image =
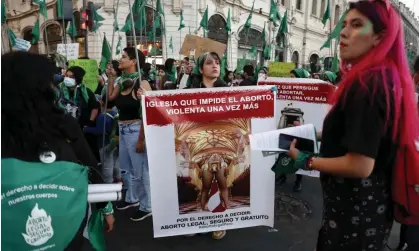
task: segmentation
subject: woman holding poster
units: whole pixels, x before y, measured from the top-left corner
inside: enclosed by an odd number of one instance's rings
[[[376,1],[353,2],[345,14],[340,40],[341,69],[344,74],[343,78],[333,100],[333,106],[324,122],[322,134],[322,143],[319,157],[299,151],[295,148],[296,140],[291,145],[289,156],[296,160],[294,168],[320,171],[324,198],[323,223],[318,235],[317,251],[325,251],[384,250],[393,223],[393,202],[391,194],[396,198],[400,183],[394,182],[394,176],[399,177],[399,170],[411,171],[410,175],[414,180],[413,168],[417,167],[417,151],[413,141],[418,138],[419,124],[418,113],[411,112],[416,108],[413,86],[404,49],[402,22],[398,13],[388,0]],[[395,214],[401,208],[408,210],[407,206],[398,204],[394,209]],[[403,187],[405,193],[409,188]]]
[[[202,189],[200,201],[201,201],[201,210],[208,210],[206,206],[208,202],[210,189],[214,178],[216,179],[219,189],[221,198],[225,208],[228,208],[228,202],[229,198],[227,184],[227,164],[223,161],[217,161],[221,157],[217,154],[213,154],[205,163],[201,168]],[[213,52],[207,52],[199,57],[195,67],[192,72],[193,77],[191,81],[191,85],[187,88],[203,88],[224,87],[228,87],[220,78],[220,63],[221,61],[217,53]],[[223,238],[226,234],[226,231],[215,231],[212,235],[214,239],[218,240]],[[212,165],[211,163],[222,163]]]
[[[138,73],[137,64],[136,53],[138,53],[139,63],[141,70],[145,64],[145,56],[139,51],[131,47],[126,47],[123,51],[119,64],[119,69],[123,72],[119,80],[119,84],[115,86],[111,84],[108,85],[108,101],[114,101],[119,112],[119,126],[120,130],[119,151],[121,175],[124,183],[128,188],[125,199],[125,202],[117,206],[117,210],[124,210],[133,207],[139,207],[137,213],[130,218],[133,221],[139,221],[143,220],[151,215],[151,210],[150,187],[147,154],[145,150],[145,145],[144,134],[141,111],[141,104],[136,94],[138,89],[145,90],[151,90],[149,83],[145,80],[139,81],[140,77]],[[109,65],[107,71],[109,78],[109,83],[113,83],[116,77],[115,73],[112,69],[112,65]]]

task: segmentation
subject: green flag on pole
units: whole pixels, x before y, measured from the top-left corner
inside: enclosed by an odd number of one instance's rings
[[[99,22],[106,20],[97,12],[97,11],[95,7],[92,4],[92,16],[93,20],[92,25],[92,32],[96,32],[102,25],[103,24]]]
[[[118,41],[116,48],[116,55],[119,55],[122,51],[122,38],[120,35]]]
[[[283,20],[282,18],[281,24],[279,29],[279,33],[280,32],[285,34],[286,33],[288,33],[288,25],[287,20],[288,22],[287,18],[288,20],[288,10],[287,10],[284,15]]]
[[[281,16],[276,3],[275,0],[271,0],[270,2],[270,6],[269,21],[271,21],[276,28],[278,25],[278,23],[276,23],[281,21]]]
[[[59,19],[63,18],[63,3],[62,1],[64,0],[57,0],[57,16]]]
[[[340,37],[340,32],[341,32],[343,27],[343,23],[348,12],[348,9],[341,17],[335,27],[327,40],[322,46],[320,49],[320,50],[324,48],[330,48],[332,39],[335,39]]]
[[[256,45],[253,45],[250,50],[249,52],[249,56],[254,59],[256,58],[257,54],[257,50]]]
[[[179,25],[178,30],[179,31],[185,27],[183,14],[183,10],[181,10],[180,15],[180,21]]]
[[[252,22],[252,18],[254,10],[254,5],[255,1],[253,1],[252,7],[249,15],[244,25],[244,29],[247,31],[251,28]]]
[[[32,30],[32,41],[31,41],[33,45],[38,43],[40,36],[40,31],[39,16]]]
[[[231,12],[230,14],[231,9],[229,7],[228,14],[225,30],[226,29],[227,32],[231,32]]]
[[[160,15],[164,17],[164,10],[162,5],[161,0],[157,0],[156,5],[156,9],[157,15]]]
[[[131,18],[131,14],[128,14],[124,25],[120,30],[122,32],[128,32],[132,30]]]
[[[75,25],[74,16],[71,22],[68,30],[67,33],[70,37],[74,40],[77,35],[77,30]]]
[[[108,63],[109,62],[110,62],[112,58],[110,45],[109,44],[106,38],[106,36],[104,36],[102,47],[101,60],[99,66],[99,70],[100,68],[101,72],[105,72],[106,71],[106,67]]]
[[[9,28],[8,29],[8,34],[11,47],[14,47],[16,44],[16,36],[14,32]]]
[[[172,35],[169,42],[169,47],[172,51],[173,54],[173,44]]]
[[[200,27],[202,27],[204,31],[204,37],[206,37],[206,32],[208,29],[208,5],[204,13],[200,22]]]
[[[331,21],[331,15],[330,4],[330,0],[327,0],[327,6],[324,14],[322,20],[322,22],[325,26],[328,19],[329,20]]]
[[[37,4],[39,7],[39,11],[42,16],[44,16],[45,19],[48,19],[47,11],[47,7],[45,1],[46,0],[33,0],[33,3]]]
[[[1,0],[1,24],[5,24],[7,19],[7,12],[5,4],[5,0]]]

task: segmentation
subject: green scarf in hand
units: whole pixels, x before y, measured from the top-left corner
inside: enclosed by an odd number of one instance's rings
[[[165,69],[165,73],[170,81],[175,84],[177,83],[176,71],[176,67],[174,66],[173,66],[170,72],[166,70]]]
[[[88,103],[89,99],[87,88],[83,83],[78,85],[77,85],[74,91],[73,99],[71,101],[70,97],[70,93],[69,88],[64,85],[65,84],[60,84],[60,86],[61,92],[64,98],[73,102],[77,105],[79,104],[78,101],[79,101],[78,96],[78,90],[80,89],[82,96],[85,102]]]

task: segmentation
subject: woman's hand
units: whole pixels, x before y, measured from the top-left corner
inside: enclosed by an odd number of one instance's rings
[[[288,153],[288,156],[292,158],[294,160],[295,160],[300,152],[296,147],[297,140],[295,139],[291,142],[290,147],[290,149]]]
[[[140,87],[137,91],[137,94],[136,92],[138,100],[141,100],[142,94],[143,96],[145,92],[143,88]]]
[[[136,151],[137,153],[141,153],[144,152],[144,142],[142,141],[137,141],[136,147]]]
[[[115,219],[113,215],[111,214],[107,215],[105,215],[104,218],[106,222],[106,232],[108,232],[108,233],[112,231],[114,226]]]
[[[107,66],[106,70],[106,74],[109,76],[115,77],[117,75],[114,69],[112,64],[110,62]]]

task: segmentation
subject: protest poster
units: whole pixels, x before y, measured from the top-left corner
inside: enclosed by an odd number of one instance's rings
[[[57,53],[66,57],[68,61],[69,60],[74,60],[78,58],[79,56],[79,43],[69,43],[67,44],[58,44],[57,47]]]
[[[95,92],[98,85],[98,74],[99,76],[98,69],[98,65],[96,60],[92,59],[79,59],[75,60],[70,60],[69,63],[69,67],[76,66],[78,66],[82,68],[86,71],[86,73],[83,79],[83,83],[93,92]]]
[[[250,151],[249,134],[275,130],[275,94],[270,87],[260,87],[256,87],[174,90],[147,92],[142,101],[144,125],[150,174],[151,194],[153,217],[154,237],[171,236],[257,226],[273,226],[274,202],[274,174],[270,169],[275,160],[274,156],[263,157],[262,151]]]
[[[274,85],[278,87],[276,107],[277,129],[281,129],[293,126],[295,121],[300,123],[301,125],[308,124],[313,124],[318,131],[322,130],[323,126],[323,122],[330,108],[329,102],[331,97],[336,89],[336,87],[324,81],[316,79],[292,78],[284,78],[268,77],[267,79],[257,81],[259,86],[268,85]],[[316,171],[307,172],[301,170],[296,173],[311,176],[318,177],[319,173]]]
[[[224,54],[226,50],[226,44],[221,43],[210,39],[208,38],[203,38],[201,37],[188,34],[189,35],[186,35],[181,48],[179,54],[186,56],[190,56],[192,50],[193,52],[194,50],[194,58],[198,58],[201,55],[207,52],[215,52],[219,55],[220,59]]]
[[[295,69],[295,63],[277,62],[269,62],[269,69],[268,76],[273,77],[289,77],[292,70]]]

